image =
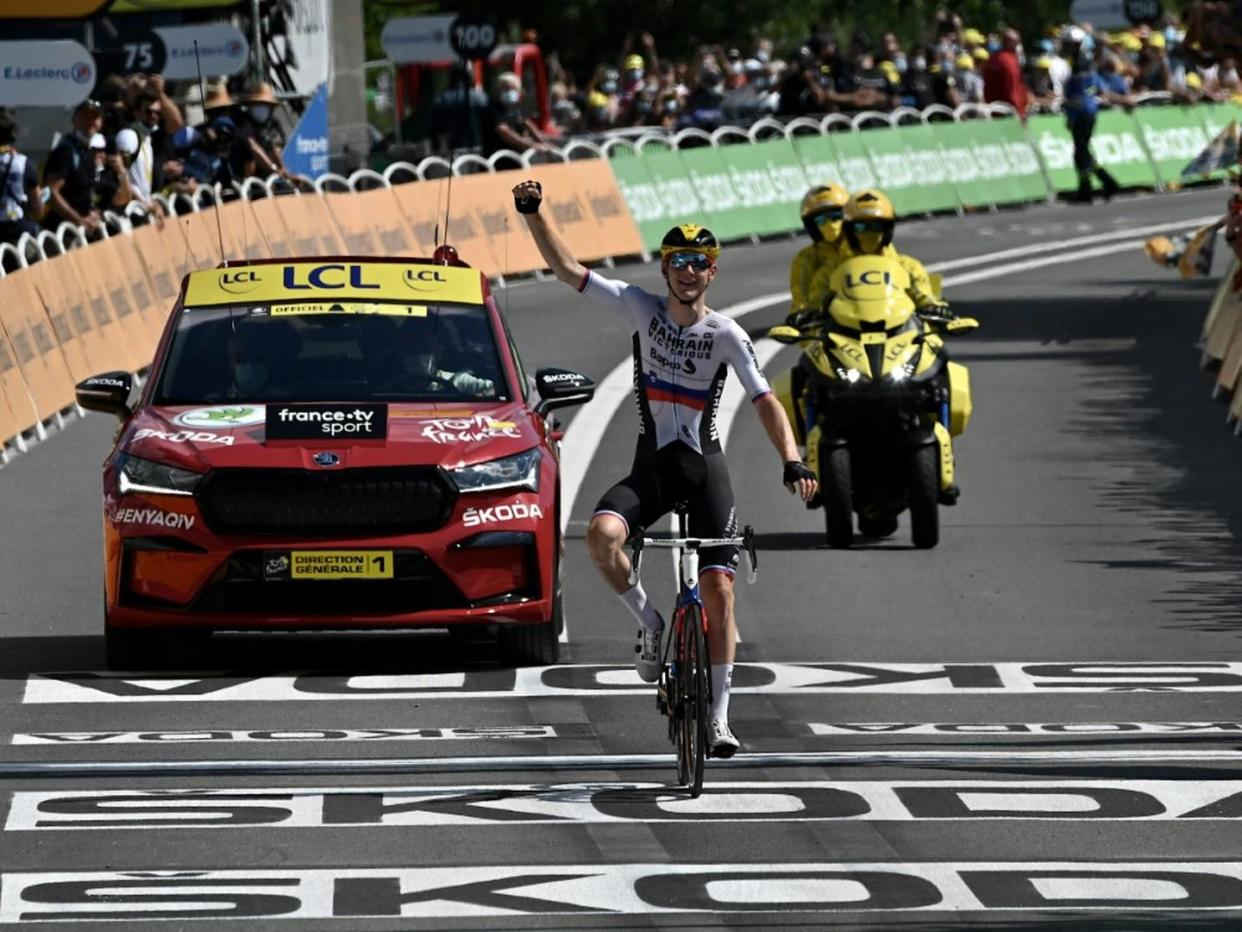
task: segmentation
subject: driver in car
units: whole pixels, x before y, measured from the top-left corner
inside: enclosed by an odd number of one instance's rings
[[[471,398],[494,398],[496,394],[496,380],[474,372],[472,367],[458,368],[449,364],[457,354],[452,351],[452,336],[447,322],[438,317],[416,316],[400,320],[392,344],[394,357],[379,381],[379,390],[416,393],[450,389]]]

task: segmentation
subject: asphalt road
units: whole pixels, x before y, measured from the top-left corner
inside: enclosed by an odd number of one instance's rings
[[[694,804],[674,792],[663,722],[630,668],[632,622],[593,574],[579,538],[596,497],[627,468],[636,424],[628,402],[608,426],[570,515],[565,574],[569,638],[560,668],[513,671],[489,647],[418,636],[217,639],[202,668],[137,679],[105,673],[101,632],[99,470],[114,424],[91,415],[0,471],[0,768],[15,762],[147,762],[143,774],[0,779],[0,927],[369,930],[407,929],[957,927],[1235,928],[1242,919],[1242,714],[1239,456],[1194,348],[1213,284],[1176,281],[1133,249],[1084,259],[1070,240],[1215,214],[1224,199],[1220,190],[1124,200],[1092,209],[1051,207],[906,224],[898,242],[930,264],[1020,248],[1050,264],[947,287],[956,308],[983,322],[953,353],[972,370],[976,416],[957,446],[962,502],[943,514],[939,548],[910,550],[905,526],[894,539],[842,553],[824,550],[821,512],[807,512],[780,487],[777,459],[744,404],[727,447],[742,520],[761,531],[760,582],[738,588],[741,640],[732,719],[745,751],[729,766],[709,765],[707,794]],[[515,284],[502,299],[528,366],[566,364],[602,378],[628,355],[628,338],[613,320],[555,282]],[[710,297],[717,309],[784,290],[793,240],[728,248]],[[673,599],[671,564],[652,556],[644,576],[659,605]],[[159,765],[257,762],[241,772],[159,773]],[[785,314],[775,303],[738,318],[756,336]],[[618,277],[655,288],[659,272],[652,265],[619,268]],[[261,773],[262,764],[284,761],[315,772]],[[945,272],[970,276],[1023,254]],[[795,358],[784,349],[767,368],[777,373]],[[468,772],[454,758],[483,760]]]

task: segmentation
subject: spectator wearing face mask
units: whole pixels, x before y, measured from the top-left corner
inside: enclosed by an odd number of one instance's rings
[[[1028,91],[1022,77],[1022,66],[1020,60],[1021,38],[1015,29],[1005,29],[1002,34],[1002,47],[991,55],[983,74],[984,98],[989,103],[998,102],[1007,104],[1016,110],[1020,118],[1025,119],[1028,102]]]
[[[902,79],[901,92],[902,105],[921,110],[929,107],[936,102],[932,76],[928,70],[929,51],[925,48],[917,50],[909,59],[907,70]]]
[[[570,135],[579,131],[582,125],[582,114],[570,95],[566,84],[558,81],[552,84],[549,90],[551,117],[554,124],[564,135]]]
[[[957,57],[955,64],[956,76],[962,98],[964,103],[982,103],[984,98],[984,84],[983,79],[976,69],[974,57],[970,54],[964,52]]]
[[[233,166],[235,173],[242,177],[256,176],[265,178],[275,174],[286,174],[281,154],[284,143],[283,135],[272,117],[278,104],[269,84],[261,82],[244,92],[240,105],[236,107],[233,117],[237,130],[237,157]]]
[[[519,77],[511,72],[500,73],[496,83],[495,97],[492,102],[490,119],[484,127],[484,147],[487,155],[503,149],[509,149],[519,153],[532,149],[547,152],[549,145],[532,123],[523,116],[521,108],[521,83]]]
[[[660,93],[657,100],[656,125],[667,131],[674,131],[677,127],[683,111],[683,102],[676,88],[670,88]]]

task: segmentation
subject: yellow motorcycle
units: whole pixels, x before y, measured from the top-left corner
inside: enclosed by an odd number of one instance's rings
[[[846,549],[853,543],[853,513],[859,516],[859,532],[868,537],[883,537],[895,532],[899,513],[909,508],[913,544],[919,548],[933,548],[939,541],[939,504],[955,493],[952,439],[966,429],[972,410],[968,370],[948,359],[943,338],[979,327],[972,318],[937,319],[918,315],[908,294],[909,276],[898,262],[881,256],[860,256],[845,262],[833,273],[827,313],[801,325],[773,327],[767,335],[781,343],[802,345],[803,355],[796,370],[779,376],[772,385],[806,449],[806,462],[819,476],[829,547]]]

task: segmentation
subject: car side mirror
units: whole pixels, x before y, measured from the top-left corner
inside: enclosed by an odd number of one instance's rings
[[[557,368],[540,368],[535,374],[536,389],[541,399],[536,407],[536,411],[542,415],[554,410],[586,403],[593,398],[596,386],[594,380],[582,373],[572,370]]]
[[[132,413],[128,403],[133,386],[133,377],[128,371],[112,371],[89,377],[75,386],[75,393],[77,404],[85,409],[113,415],[124,422]]]
[[[798,329],[791,326],[783,325],[778,325],[769,329],[767,336],[777,342],[788,345],[794,345],[801,341],[805,337]]]

